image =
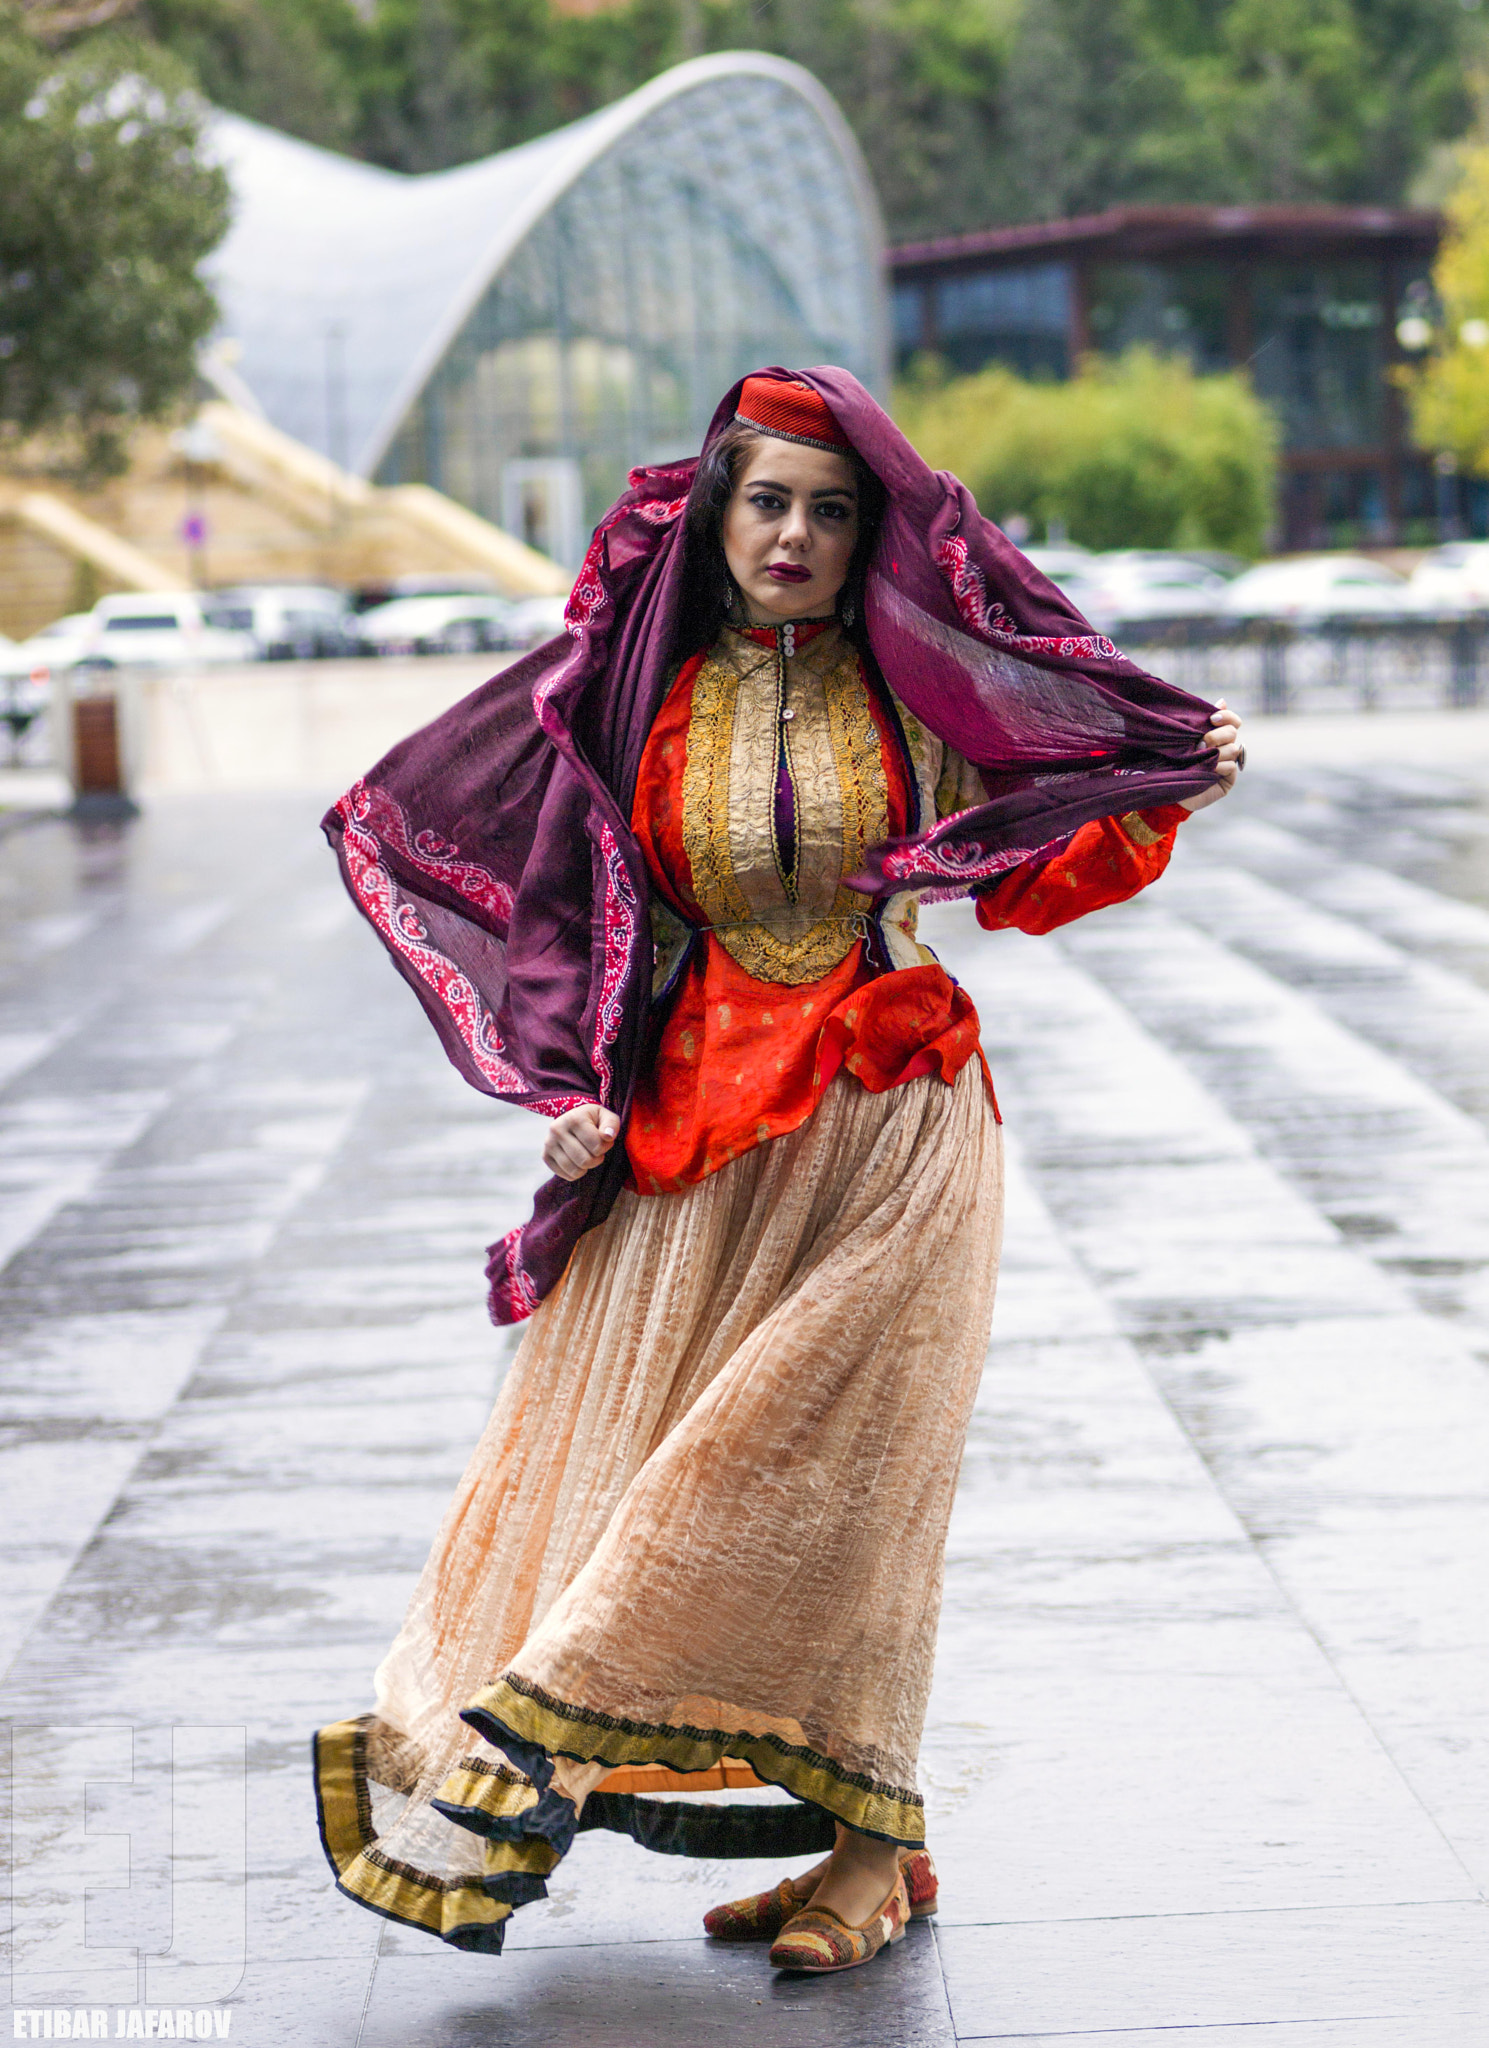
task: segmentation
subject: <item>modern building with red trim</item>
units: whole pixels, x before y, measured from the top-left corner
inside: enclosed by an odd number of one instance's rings
[[[1118,353],[1137,342],[1186,355],[1200,372],[1242,367],[1281,420],[1284,451],[1278,538],[1289,548],[1432,540],[1447,509],[1429,458],[1413,447],[1394,368],[1407,359],[1397,330],[1430,301],[1429,273],[1443,226],[1437,213],[1423,210],[1324,206],[1135,207],[900,246],[891,255],[898,361],[931,350],[962,372],[998,361],[1029,377],[1065,378],[1086,352]],[[1459,505],[1456,482],[1451,517],[1482,508]]]

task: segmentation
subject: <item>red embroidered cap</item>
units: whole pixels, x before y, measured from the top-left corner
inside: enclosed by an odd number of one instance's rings
[[[850,452],[853,445],[842,431],[822,396],[801,382],[754,376],[744,380],[735,418],[776,437],[835,452]]]

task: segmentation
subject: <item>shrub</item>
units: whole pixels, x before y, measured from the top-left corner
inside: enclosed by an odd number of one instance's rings
[[[1000,521],[1022,513],[1036,537],[1059,531],[1092,548],[1207,546],[1253,556],[1261,551],[1272,510],[1278,434],[1274,421],[1240,373],[1197,377],[1186,362],[1137,347],[1118,359],[1087,358],[1076,377],[1067,383],[1029,383],[1001,366],[951,379],[933,363],[918,363],[896,393],[895,416],[912,442],[933,466],[953,469],[973,492],[983,512]]]

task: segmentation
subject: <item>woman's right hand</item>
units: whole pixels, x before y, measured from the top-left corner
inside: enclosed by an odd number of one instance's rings
[[[576,1181],[599,1164],[614,1145],[620,1131],[620,1119],[615,1112],[598,1104],[584,1104],[562,1114],[551,1123],[543,1148],[543,1161],[553,1174],[567,1181]]]

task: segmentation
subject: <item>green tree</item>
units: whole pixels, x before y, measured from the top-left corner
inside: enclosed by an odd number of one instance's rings
[[[1008,68],[1026,12],[1023,0],[817,0],[807,9],[789,0],[703,0],[703,26],[709,48],[762,48],[801,63],[818,77],[835,97],[853,127],[875,180],[892,236],[902,239],[979,227],[1007,216],[1009,140],[1003,94]]]
[[[1116,361],[1089,358],[1076,378],[1063,384],[1025,382],[1001,366],[949,381],[929,365],[907,380],[896,395],[895,416],[910,439],[932,466],[952,468],[968,484],[984,513],[998,520],[1020,512],[1043,534],[1057,523],[1075,540],[1094,548],[1208,546],[1253,555],[1261,551],[1273,497],[1277,444],[1276,424],[1240,374],[1197,377],[1185,362],[1136,349]]]
[[[14,7],[0,12],[0,405],[0,428],[13,437],[51,427],[73,431],[84,468],[96,473],[118,466],[130,424],[166,412],[192,384],[196,348],[212,326],[216,307],[197,267],[225,232],[229,217],[227,180],[199,154],[200,104],[181,66],[150,46],[109,33],[57,56],[40,43]]]
[[[362,109],[357,88],[367,36],[362,22],[347,0],[144,0],[133,17],[140,30],[188,64],[208,101],[323,146],[356,152],[361,148]]]
[[[1179,125],[1184,88],[1171,53],[1156,33],[1140,0],[1050,0],[1024,11],[998,102],[999,174],[991,188],[999,220],[1048,219],[1172,197],[1165,171],[1146,160],[1142,142]]]
[[[1465,82],[1485,45],[1487,0],[810,0],[610,0],[589,14],[560,13],[546,0],[120,0],[149,34],[188,61],[211,100],[313,140],[413,172],[437,168],[522,142],[600,107],[699,49],[765,49],[803,63],[827,85],[854,127],[876,180],[892,235],[899,240],[1138,202],[1401,201],[1433,152],[1464,132],[1470,113]],[[34,0],[75,26],[116,0]]]
[[[1415,436],[1422,446],[1454,455],[1465,468],[1489,475],[1489,147],[1480,146],[1462,152],[1460,182],[1447,203],[1449,230],[1438,257],[1433,279],[1442,315],[1434,346],[1421,368],[1407,373],[1406,382]]]
[[[1470,114],[1463,67],[1472,32],[1460,0],[1231,0],[1207,40],[1191,37],[1169,60],[1180,95],[1174,119],[1152,128],[1138,144],[1138,154],[1169,188],[1220,201],[1243,199],[1279,203],[1313,200],[1398,202],[1435,142],[1461,131]]]

